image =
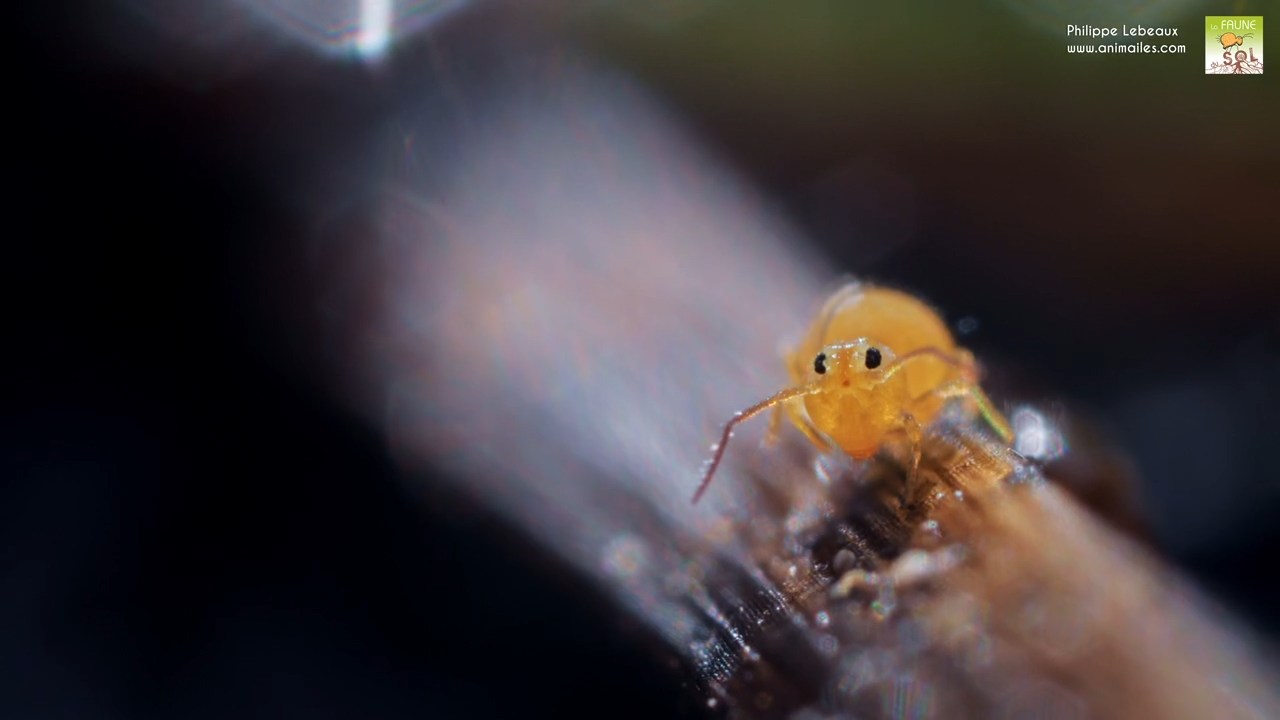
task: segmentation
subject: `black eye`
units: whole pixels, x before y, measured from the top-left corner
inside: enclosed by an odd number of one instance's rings
[[[867,349],[865,356],[865,365],[867,369],[874,369],[880,366],[882,361],[882,357],[880,351],[876,348],[872,347]]]
[[[825,374],[827,369],[825,364],[826,358],[825,353],[819,353],[814,360],[814,369],[817,374]]]

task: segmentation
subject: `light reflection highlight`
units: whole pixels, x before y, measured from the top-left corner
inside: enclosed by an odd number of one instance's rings
[[[404,39],[430,27],[464,4],[464,0],[326,0],[321,2],[300,0],[234,0],[252,10],[259,18],[279,32],[327,56],[351,56],[370,61],[378,60]]]
[[[152,29],[187,46],[216,51],[226,60],[244,61],[270,51],[282,37],[326,58],[376,62],[404,41],[436,26],[455,11],[467,5],[467,0],[193,0],[181,3],[167,3],[162,0],[119,0],[129,11]]]
[[[392,26],[392,0],[361,0],[360,25],[356,48],[358,53],[367,58],[378,58],[387,48],[390,41]]]
[[[1049,462],[1062,456],[1067,450],[1067,443],[1060,429],[1040,412],[1030,407],[1023,407],[1015,410],[1010,419],[1015,434],[1014,449],[1024,457],[1043,462]]]

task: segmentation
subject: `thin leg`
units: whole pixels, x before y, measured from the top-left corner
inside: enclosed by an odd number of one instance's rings
[[[803,406],[796,402],[792,402],[784,406],[786,412],[796,427],[804,434],[807,439],[823,453],[831,452],[833,448],[832,444],[823,433],[816,429],[806,413],[802,413]]]
[[[719,443],[714,447],[714,451],[700,484],[692,498],[692,502],[696,504],[704,493],[710,482],[723,457],[727,443],[736,425],[770,408],[792,399],[817,392],[818,388],[811,386],[804,386],[784,390],[736,414],[725,424]]]
[[[976,383],[966,380],[955,380],[928,392],[914,400],[918,401],[928,397],[943,399],[956,398],[966,398],[972,400],[978,408],[980,414],[992,429],[1007,443],[1013,441],[1014,435],[1008,422],[992,403],[981,388]]]
[[[913,415],[909,413],[903,413],[902,418],[903,428],[912,445],[912,458],[908,476],[908,483],[914,481],[920,462],[922,454],[922,447],[923,429]]]
[[[833,448],[829,440],[819,431],[815,427],[803,411],[803,407],[796,399],[779,404],[770,415],[769,423],[764,439],[764,444],[769,447],[776,443],[781,433],[782,418],[784,414],[821,453],[829,453]]]
[[[912,455],[908,473],[902,488],[902,493],[899,498],[900,503],[905,507],[916,484],[916,479],[922,455],[923,428],[911,413],[903,413],[901,418],[903,430],[911,443],[911,451]]]

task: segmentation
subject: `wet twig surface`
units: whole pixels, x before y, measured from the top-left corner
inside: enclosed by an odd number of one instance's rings
[[[758,587],[720,594],[717,612],[726,626],[701,670],[710,706],[724,705],[736,717],[1271,717],[1278,707],[1268,669],[1210,616],[1210,606],[1140,548],[1091,516],[1033,465],[962,423],[934,428],[916,484],[903,494],[904,478],[894,461],[882,458],[816,488],[812,468],[800,463],[768,480],[753,521],[734,528],[749,545],[766,579]]]

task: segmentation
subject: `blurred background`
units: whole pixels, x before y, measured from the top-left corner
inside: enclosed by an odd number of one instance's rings
[[[26,7],[15,15],[8,110],[12,201],[5,266],[8,324],[3,473],[0,632],[6,652],[0,711],[7,717],[229,717],[233,715],[427,717],[696,714],[682,675],[647,633],[550,540],[472,488],[436,445],[409,468],[381,422],[387,396],[352,327],[384,329],[382,277],[361,263],[389,254],[387,197],[409,198],[441,231],[411,257],[443,273],[453,231],[523,199],[566,223],[593,209],[609,224],[610,197],[544,196],[515,185],[489,204],[467,184],[484,138],[531,128],[565,147],[582,140],[575,162],[626,176],[650,147],[656,171],[744,189],[713,212],[744,227],[685,260],[757,271],[743,286],[755,299],[717,308],[724,324],[749,328],[752,348],[806,323],[805,304],[847,273],[914,290],[958,323],[1004,397],[1086,426],[1132,486],[1139,535],[1188,574],[1265,645],[1277,638],[1280,475],[1270,461],[1280,396],[1280,244],[1276,244],[1280,101],[1273,76],[1207,78],[1200,63],[1205,12],[1266,16],[1276,3],[998,1],[970,3],[560,2],[334,2],[114,0],[87,8]],[[1186,55],[1067,55],[1065,24],[1177,26]],[[536,114],[546,98],[591,108],[586,136],[542,129]],[[490,172],[555,184],[536,152]],[[764,377],[752,392],[784,380],[774,353],[750,362]],[[590,141],[653,125],[630,149]],[[714,425],[701,425],[686,451],[697,457]],[[558,250],[583,254],[600,236],[587,234]],[[631,241],[665,253],[671,238]],[[474,279],[509,286],[511,274]],[[451,337],[426,331],[408,343]]]

